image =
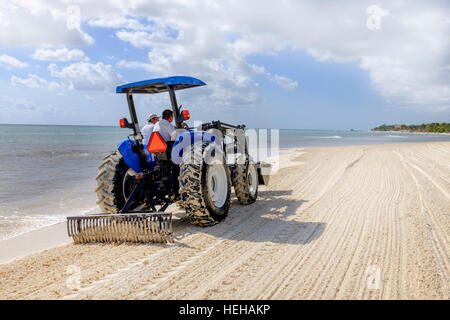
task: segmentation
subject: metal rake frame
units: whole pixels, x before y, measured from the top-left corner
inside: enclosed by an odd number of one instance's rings
[[[172,213],[140,211],[139,212],[102,214],[96,214],[84,216],[77,216],[67,217],[67,230],[69,237],[73,238],[75,243],[106,242],[153,242],[168,243],[173,242]]]

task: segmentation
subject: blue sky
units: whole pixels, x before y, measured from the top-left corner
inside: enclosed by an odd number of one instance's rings
[[[229,1],[225,3],[209,1],[144,1],[132,0],[126,9],[115,0],[89,1],[25,1],[17,0],[0,3],[0,123],[116,125],[120,117],[128,115],[125,97],[114,93],[117,84],[164,76],[181,75],[193,76],[207,82],[208,86],[179,92],[178,101],[191,111],[191,119],[207,121],[220,119],[232,123],[244,123],[252,127],[323,129],[368,129],[383,123],[413,123],[450,121],[449,5],[443,0],[430,4],[425,1],[345,1],[339,5],[329,1],[281,1],[276,7],[271,1]],[[149,113],[159,113],[170,104],[168,95],[136,96],[138,114],[142,122]]]

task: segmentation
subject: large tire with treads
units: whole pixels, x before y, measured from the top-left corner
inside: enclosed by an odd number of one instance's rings
[[[99,172],[96,178],[97,184],[96,192],[98,199],[97,203],[104,213],[116,213],[121,210],[125,203],[125,199],[123,191],[123,180],[126,173],[129,168],[125,163],[123,157],[119,151],[115,151],[104,158],[103,162],[99,167]]]
[[[211,226],[221,221],[227,216],[230,205],[231,193],[231,179],[229,169],[225,162],[223,154],[214,143],[197,142],[184,150],[180,166],[179,182],[180,186],[180,193],[182,200],[182,204],[191,223],[200,226]],[[209,154],[217,155],[217,158],[221,158],[221,163],[208,164],[204,161]]]
[[[240,204],[248,205],[256,201],[258,193],[258,176],[256,164],[252,161],[250,161],[247,170],[245,164],[237,164],[233,167],[231,171],[232,181],[236,196]]]

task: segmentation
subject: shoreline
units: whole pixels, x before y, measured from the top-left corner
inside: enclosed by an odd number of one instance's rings
[[[17,259],[23,258],[32,254],[38,253],[42,251],[55,248],[62,245],[69,244],[73,240],[67,236],[66,222],[60,222],[55,224],[23,233],[14,237],[0,241],[0,265],[9,263]],[[14,251],[10,250],[14,247]]]
[[[429,135],[438,135],[449,136],[450,134],[450,133],[446,132],[441,133],[435,132],[412,132],[404,130],[395,131],[395,130],[384,131],[382,130],[369,130],[370,132],[383,133],[393,133],[410,134]]]
[[[234,198],[228,218],[211,228],[198,228],[180,220],[184,213],[177,207],[173,207],[176,242],[168,245],[154,244],[104,244],[74,245],[67,235],[64,223],[37,230],[11,239],[0,241],[0,295],[4,299],[448,299],[448,262],[443,254],[448,251],[444,241],[450,228],[450,174],[448,167],[450,156],[450,142],[417,142],[393,144],[304,148],[291,148],[280,154],[280,168],[268,186],[261,186],[258,200],[250,206],[239,205]],[[367,269],[373,265],[380,269],[381,289],[369,290],[366,285]],[[81,269],[81,283],[78,289],[67,284],[72,266]],[[224,268],[223,260],[229,262]]]

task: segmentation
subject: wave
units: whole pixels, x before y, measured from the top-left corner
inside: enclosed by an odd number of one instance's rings
[[[87,158],[89,157],[98,158],[104,154],[104,152],[91,152],[78,150],[74,150],[60,151],[52,150],[54,151],[33,151],[22,153],[10,154],[6,154],[0,155],[0,158],[9,157],[14,157],[12,158],[21,157],[31,157],[35,158],[56,157],[62,157],[67,156],[75,158]]]
[[[80,157],[84,157],[95,156],[99,154],[98,152],[89,152],[78,150],[70,150],[66,151],[42,151],[35,153],[36,155],[45,157],[46,156],[54,157],[55,156],[67,156]]]
[[[395,138],[409,138],[406,136],[392,135],[388,135],[388,137]]]
[[[59,223],[65,221],[65,216],[57,215],[43,215],[29,216],[11,215],[9,216],[0,216],[0,229],[2,234],[0,234],[0,240],[4,240],[16,237],[23,234]]]
[[[333,135],[335,136],[328,136],[320,137],[318,138],[333,139],[342,139],[342,137],[338,135]]]
[[[22,215],[14,214],[12,215],[0,215],[0,241],[16,237],[23,234],[47,227],[60,223],[65,221],[68,215],[73,215],[75,214],[61,215]],[[98,208],[93,206],[93,208],[81,211],[78,215],[85,215],[94,212]]]

